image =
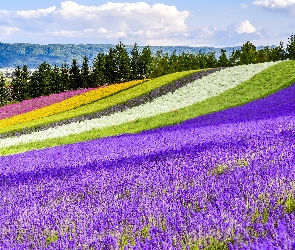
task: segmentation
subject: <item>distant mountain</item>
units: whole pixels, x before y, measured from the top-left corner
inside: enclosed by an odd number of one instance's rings
[[[4,43],[0,43],[0,68],[5,68],[10,67],[14,68],[18,66],[22,67],[25,63],[30,68],[37,68],[42,62],[46,62],[53,66],[55,65],[60,66],[64,61],[70,65],[73,59],[76,58],[80,64],[84,56],[87,56],[91,64],[99,52],[108,52],[109,48],[114,47],[116,45],[106,44],[81,44],[77,45],[71,44],[53,44],[45,45],[22,43],[16,43],[12,44]],[[217,57],[220,55],[221,48],[207,47],[171,46],[151,46],[152,53],[156,53],[157,50],[161,50],[165,53],[171,53],[175,50],[177,54],[184,52],[196,53],[200,52],[202,53],[215,52]],[[228,54],[240,47],[227,47],[226,50]],[[134,45],[126,45],[127,50],[130,52]],[[145,47],[143,46],[139,46],[139,50]]]

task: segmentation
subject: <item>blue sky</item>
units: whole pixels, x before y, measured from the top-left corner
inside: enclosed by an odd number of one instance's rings
[[[136,42],[140,45],[208,46],[221,47],[241,45],[249,40],[256,45],[278,45],[280,41],[287,43],[287,38],[293,34],[295,29],[295,0],[228,0],[224,1],[216,0],[157,0],[127,1],[77,0],[68,1],[54,0],[33,0],[29,1],[17,0],[0,1],[0,42],[7,43],[36,43],[40,44],[61,43],[86,44],[117,44],[119,40],[126,44],[132,44]]]

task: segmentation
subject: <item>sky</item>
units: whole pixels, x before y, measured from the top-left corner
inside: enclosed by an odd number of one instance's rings
[[[255,46],[278,45],[282,41],[286,45],[290,36],[295,32],[295,0],[176,0],[114,1],[88,0],[73,0],[69,1],[55,0],[8,0],[0,2],[0,42],[5,43],[63,44],[116,44],[120,41],[127,46],[136,43],[143,46],[149,45],[154,46],[190,46],[229,47],[241,45],[248,41],[252,42]]]

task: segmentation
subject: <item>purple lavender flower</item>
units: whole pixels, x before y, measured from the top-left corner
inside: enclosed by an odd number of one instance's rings
[[[294,210],[287,209],[289,197],[294,197],[295,161],[295,143],[294,139],[295,127],[295,104],[292,98],[295,92],[295,85],[266,98],[235,108],[193,119],[178,125],[147,131],[137,134],[123,135],[8,156],[0,157],[0,232],[0,247],[6,249],[32,248],[37,249],[48,248],[79,249],[92,247],[101,249],[112,244],[114,248],[170,249],[185,249],[227,246],[230,249],[293,249],[295,236]]]

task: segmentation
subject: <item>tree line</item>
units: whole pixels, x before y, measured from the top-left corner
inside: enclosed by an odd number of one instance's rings
[[[12,102],[18,102],[23,100],[56,93],[84,88],[95,88],[100,86],[129,81],[138,79],[153,78],[170,73],[188,70],[193,70],[206,68],[225,67],[247,64],[257,63],[290,59],[295,60],[295,35],[291,35],[286,46],[281,41],[279,46],[271,47],[267,46],[257,50],[256,46],[249,41],[243,44],[240,49],[233,50],[228,57],[225,49],[221,49],[220,57],[216,57],[215,52],[203,53],[186,53],[176,54],[175,50],[171,54],[165,53],[160,49],[153,55],[149,46],[145,46],[141,51],[135,42],[134,46],[129,54],[124,44],[120,42],[113,48],[109,49],[108,53],[99,52],[90,67],[88,57],[83,58],[82,66],[78,65],[77,60],[73,58],[71,66],[65,63],[60,66],[52,66],[45,62],[41,63],[35,71],[31,73],[26,65],[16,67],[13,73],[13,77],[11,83],[7,84],[3,76],[0,77],[0,106]]]

